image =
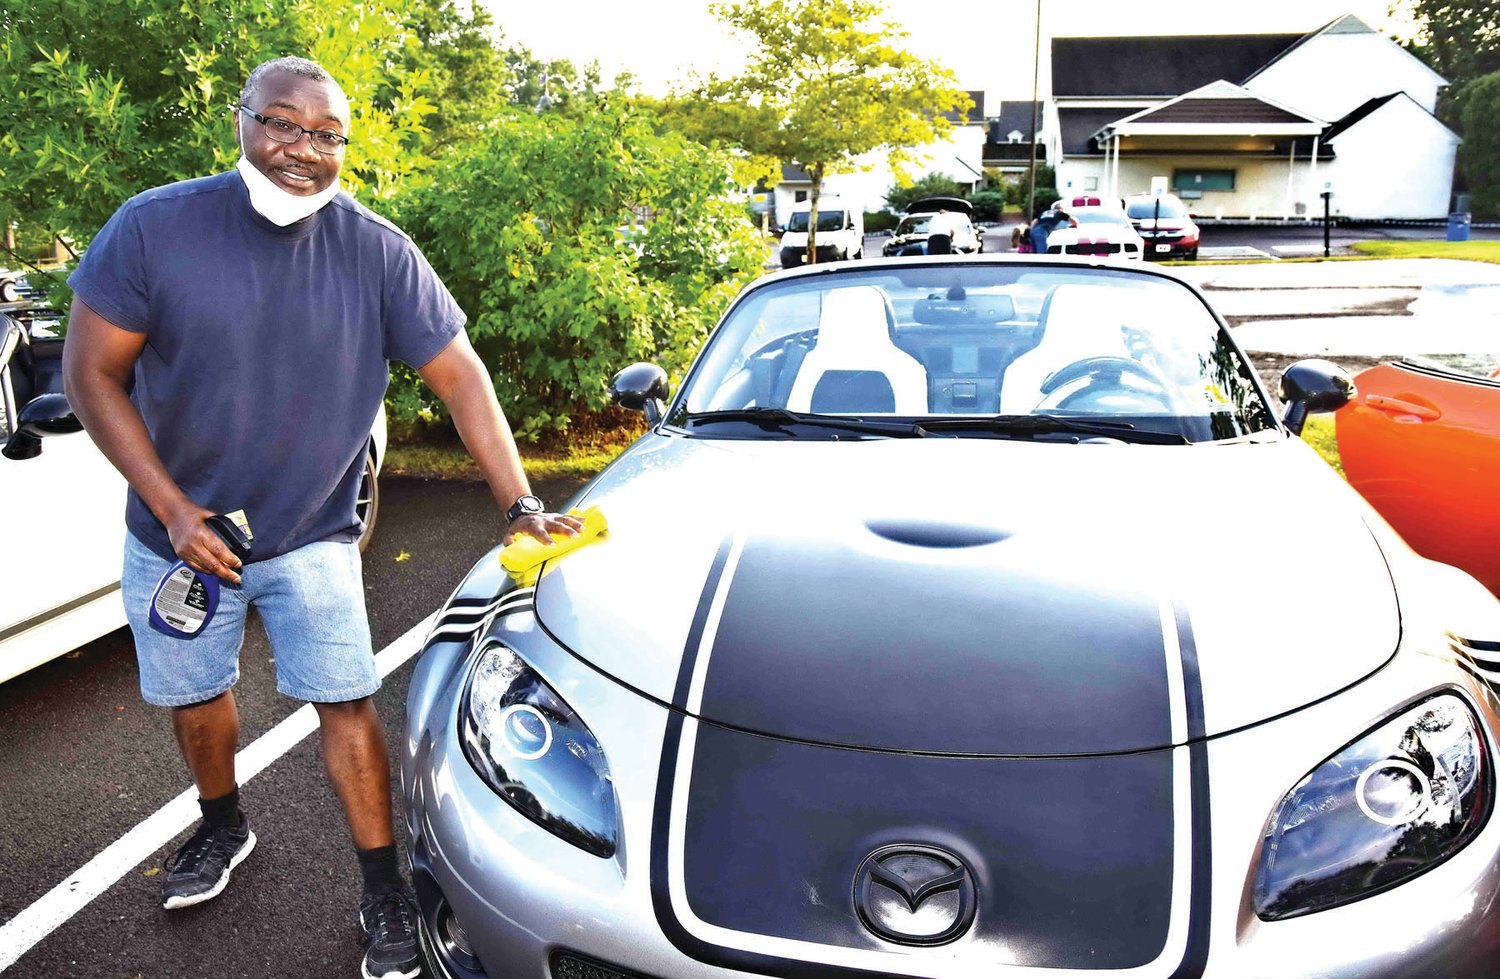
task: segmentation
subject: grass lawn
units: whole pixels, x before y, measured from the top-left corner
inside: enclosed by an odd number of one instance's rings
[[[1476,241],[1458,242],[1436,241],[1382,241],[1355,242],[1351,247],[1362,255],[1374,258],[1444,258],[1486,262],[1500,265],[1500,241]]]
[[[612,411],[596,420],[577,425],[565,436],[555,436],[539,444],[520,444],[519,449],[528,478],[533,484],[555,482],[581,483],[599,472],[644,431],[644,415]],[[382,473],[444,479],[479,479],[483,477],[456,435],[447,427],[430,430],[404,428],[393,423]]]
[[[1304,426],[1301,437],[1319,453],[1341,476],[1345,476],[1338,449],[1335,434],[1335,420],[1333,414],[1310,415]]]

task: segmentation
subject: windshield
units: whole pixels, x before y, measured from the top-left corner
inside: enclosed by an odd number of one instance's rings
[[[1128,216],[1133,219],[1152,219],[1157,216],[1158,199],[1160,208],[1159,213],[1161,218],[1179,218],[1188,216],[1187,208],[1177,198],[1166,198],[1154,199],[1133,199],[1128,203],[1127,210]]]
[[[928,213],[915,216],[906,217],[901,219],[896,231],[896,235],[923,234],[928,233],[929,227],[933,214]]]
[[[845,220],[843,210],[820,211],[818,216],[817,231],[837,231],[843,229]],[[797,211],[792,214],[786,229],[793,232],[807,232],[809,228],[809,211]]]
[[[705,437],[850,437],[837,426],[806,421],[826,417],[867,419],[868,434],[883,436],[913,428],[908,420],[1013,416],[1053,419],[1064,418],[1198,442],[1230,438],[1276,427],[1248,366],[1197,294],[1176,280],[1126,270],[996,264],[845,271],[783,281],[754,289],[733,308],[696,361],[668,421]],[[944,420],[944,436],[993,437],[995,426],[966,427]]]

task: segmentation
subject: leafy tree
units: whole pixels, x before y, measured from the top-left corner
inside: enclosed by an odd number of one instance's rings
[[[487,8],[475,3],[466,15],[450,0],[418,4],[410,19],[415,41],[400,48],[405,75],[427,74],[432,104],[441,107],[425,119],[429,132],[424,142],[429,155],[475,137],[482,128],[500,115],[510,99],[515,77],[506,52],[501,46],[501,34]]]
[[[1448,125],[1467,135],[1464,125],[1465,109],[1470,83],[1500,69],[1500,0],[1399,0],[1398,6],[1411,15],[1418,26],[1417,34],[1407,48],[1451,82],[1440,98],[1437,115]]]
[[[883,8],[871,0],[734,0],[713,4],[710,9],[733,29],[751,36],[753,53],[743,74],[726,80],[711,75],[698,85],[688,101],[677,100],[703,131],[744,150],[769,174],[784,161],[798,164],[811,175],[809,261],[815,261],[817,210],[825,176],[861,168],[861,156],[881,150],[898,174],[914,159],[914,148],[933,142],[952,126],[943,113],[966,111],[972,104],[949,70],[920,59],[896,46],[906,34],[882,20]]]
[[[405,73],[394,56],[415,41],[410,22],[418,0],[161,0],[7,0],[0,8],[0,221],[18,223],[30,235],[41,231],[84,246],[125,198],[150,187],[227,168],[236,159],[230,113],[250,68],[271,57],[296,53],[329,65],[351,99],[353,140],[344,172],[347,187],[367,197],[387,195],[399,180],[422,165],[423,120],[434,110],[424,93],[428,80],[424,72]]]
[[[1413,51],[1425,58],[1435,70],[1456,86],[1500,70],[1500,0],[1400,0],[1399,6],[1405,8],[1419,25]]]
[[[1500,132],[1493,123],[1500,111],[1500,70],[1474,80],[1467,84],[1462,115],[1465,137],[1459,148],[1459,160],[1473,194],[1473,209],[1484,214],[1500,214]]]
[[[674,132],[658,133],[651,119],[629,108],[600,101],[590,111],[565,114],[518,109],[433,166],[395,199],[395,218],[414,236],[470,318],[468,331],[521,438],[566,429],[573,414],[605,405],[604,379],[631,361],[653,359],[672,372],[681,371],[734,292],[757,273],[767,254],[728,182],[728,159]],[[390,404],[398,419],[435,408],[418,385],[398,374]],[[626,231],[643,212],[654,216],[639,235]]]
[[[898,183],[887,190],[885,194],[887,205],[897,212],[905,212],[912,202],[928,196],[944,196],[957,197],[964,196],[966,190],[948,175],[939,172],[928,174],[904,186]]]

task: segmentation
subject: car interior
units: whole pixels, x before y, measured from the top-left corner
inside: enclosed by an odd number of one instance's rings
[[[715,411],[768,405],[800,412],[843,414],[1024,414],[1040,410],[1087,410],[1106,413],[1179,413],[1177,387],[1162,374],[1151,339],[1131,322],[1134,313],[1120,290],[1047,276],[1043,284],[1023,280],[1004,287],[971,291],[961,284],[898,300],[875,284],[848,285],[813,294],[790,295],[774,310],[777,337],[759,344],[725,379],[704,408]],[[1193,383],[1201,383],[1197,359],[1192,360]],[[1064,376],[1070,365],[1085,365]]]

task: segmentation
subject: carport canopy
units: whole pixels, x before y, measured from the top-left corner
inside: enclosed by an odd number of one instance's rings
[[[1273,153],[1277,144],[1299,137],[1321,135],[1328,123],[1259,95],[1237,85],[1221,80],[1115,121],[1100,128],[1092,137],[1103,148],[1114,142],[1117,152],[1186,151],[1256,153]]]

